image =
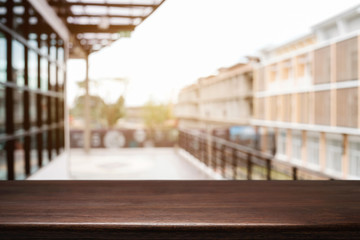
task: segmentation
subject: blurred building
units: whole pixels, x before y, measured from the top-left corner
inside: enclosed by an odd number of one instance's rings
[[[252,124],[257,127],[261,135],[261,147],[263,151],[270,151],[271,142],[276,135],[277,144],[276,159],[296,165],[324,173],[335,178],[346,179],[360,178],[360,146],[359,75],[359,43],[360,17],[359,6],[313,26],[311,33],[293,41],[262,52],[261,63],[256,69],[254,75],[254,103],[255,109]]]
[[[198,79],[197,83],[182,89],[179,95],[175,113],[179,120],[178,124],[180,128],[184,128],[211,129],[221,127],[229,127],[235,125],[249,125],[253,109],[252,97],[253,75],[253,59],[246,63],[240,63],[227,68],[219,68],[218,74]]]
[[[274,164],[287,166],[292,165],[309,171],[309,176],[298,176],[302,178],[312,178],[311,172],[319,173],[331,177],[339,179],[360,179],[360,113],[359,94],[360,90],[359,81],[360,12],[358,6],[345,12],[335,16],[314,26],[310,33],[292,41],[273,48],[263,49],[259,57],[259,62],[251,62],[247,64],[238,64],[232,67],[220,69],[217,75],[199,79],[197,83],[183,89],[179,95],[176,114],[179,120],[179,128],[213,129],[220,126],[229,127],[236,125],[254,125],[257,137],[255,147],[266,153],[275,154]]]

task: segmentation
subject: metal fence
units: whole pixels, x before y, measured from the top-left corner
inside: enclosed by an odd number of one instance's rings
[[[294,165],[288,162],[278,160],[272,155],[261,152],[257,150],[216,137],[205,134],[198,131],[184,130],[179,130],[179,147],[186,151],[226,179],[247,180],[330,180],[333,178],[327,175],[300,166]]]

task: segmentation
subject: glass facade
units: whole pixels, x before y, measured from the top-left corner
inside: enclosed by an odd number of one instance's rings
[[[6,12],[13,12],[14,15],[9,14],[0,19],[0,153],[0,180],[16,180],[24,179],[55,158],[64,149],[64,111],[63,106],[64,100],[63,87],[65,80],[65,50],[64,42],[58,35],[41,17],[31,6],[27,1],[15,0],[9,0],[6,5]]]

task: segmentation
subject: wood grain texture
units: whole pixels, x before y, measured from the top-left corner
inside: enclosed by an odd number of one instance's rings
[[[0,182],[0,239],[154,239],[360,239],[360,182],[352,181],[14,181]]]

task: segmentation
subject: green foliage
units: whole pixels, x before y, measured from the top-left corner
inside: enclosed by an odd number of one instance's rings
[[[90,101],[90,115],[91,119],[100,119],[104,114],[104,108],[106,104],[105,103],[101,97],[97,96],[90,95],[89,97]],[[75,99],[75,103],[73,108],[70,111],[70,112],[72,116],[81,118],[84,116],[85,112],[85,97],[86,96],[82,95]]]
[[[143,118],[145,126],[149,129],[152,130],[158,129],[159,130],[166,128],[166,121],[172,119],[172,114],[171,109],[168,105],[162,104],[157,104],[151,100],[149,100],[147,104],[145,104],[143,111]]]
[[[90,95],[90,117],[92,122],[103,123],[104,121],[109,128],[114,127],[120,118],[124,117],[125,113],[125,100],[123,96],[120,96],[117,101],[113,104],[106,104],[100,96],[96,96]],[[82,95],[76,98],[74,107],[70,111],[71,115],[78,118],[83,118],[85,111],[85,97],[86,96]]]
[[[125,102],[123,96],[120,96],[118,100],[113,104],[105,104],[104,109],[104,111],[109,128],[110,127],[116,126],[115,125],[119,119],[125,116],[125,109],[124,104]]]

